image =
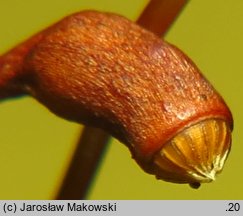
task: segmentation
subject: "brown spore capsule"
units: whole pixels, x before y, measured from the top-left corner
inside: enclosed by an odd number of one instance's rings
[[[69,120],[105,129],[128,146],[139,165],[147,172],[155,175],[160,179],[180,183],[188,183],[195,187],[202,182],[208,182],[214,179],[216,174],[220,172],[230,149],[233,124],[232,116],[223,99],[212,86],[203,76],[195,65],[182,51],[132,22],[121,16],[109,13],[103,13],[95,11],[84,11],[67,17],[39,33],[2,56],[0,60],[0,97],[4,98],[21,94],[30,94],[57,115]]]

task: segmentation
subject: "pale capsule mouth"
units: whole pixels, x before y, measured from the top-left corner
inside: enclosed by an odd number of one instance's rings
[[[230,151],[231,143],[231,131],[228,125],[224,120],[218,119],[209,119],[202,121],[183,130],[165,144],[159,152],[155,154],[154,160],[155,168],[155,174],[157,178],[176,183],[187,183],[195,188],[199,187],[201,183],[207,183],[215,180],[217,175],[222,171],[225,162]]]

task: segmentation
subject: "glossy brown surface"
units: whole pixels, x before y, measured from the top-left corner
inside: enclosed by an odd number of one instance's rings
[[[203,120],[213,118],[225,120],[232,130],[232,117],[230,112],[223,100],[214,89],[202,75],[194,64],[181,51],[130,21],[118,15],[89,11],[75,14],[64,19],[3,56],[0,63],[0,94],[2,98],[23,93],[32,95],[56,114],[66,119],[105,129],[127,145],[138,162],[146,171],[151,172],[150,163],[154,154],[167,142],[184,128]]]
[[[165,35],[165,34],[172,25],[172,24],[188,1],[189,0],[176,0],[170,1],[172,0],[150,0],[149,3],[137,21],[137,24],[144,27],[148,30],[154,33],[159,36]]]

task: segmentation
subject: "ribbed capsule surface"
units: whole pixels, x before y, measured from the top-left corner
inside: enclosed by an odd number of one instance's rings
[[[183,130],[168,142],[164,146],[154,157],[154,162],[158,168],[157,178],[173,182],[182,183],[188,183],[192,185],[200,185],[200,183],[209,182],[215,180],[216,175],[221,172],[231,146],[231,132],[226,122],[219,119],[208,119],[200,122]]]
[[[145,171],[167,181],[195,184],[211,181],[221,170],[230,147],[230,134],[233,127],[233,119],[230,111],[223,99],[202,74],[195,64],[179,49],[125,18],[115,14],[92,11],[84,11],[69,16],[63,19],[29,39],[1,57],[0,62],[0,99],[21,94],[27,94],[31,95],[57,115],[66,119],[91,126],[102,128],[125,144],[130,150],[134,159]]]

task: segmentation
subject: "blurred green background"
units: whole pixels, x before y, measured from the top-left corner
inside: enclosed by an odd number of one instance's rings
[[[94,181],[88,199],[243,199],[243,146],[239,140],[243,140],[243,133],[240,132],[243,127],[243,104],[242,100],[243,72],[242,56],[243,44],[242,40],[243,36],[243,1],[239,0],[230,1],[210,0],[203,1],[190,1],[185,8],[166,36],[166,40],[178,46],[190,56],[225,99],[233,113],[235,124],[232,150],[223,172],[218,177],[216,182],[202,185],[201,189],[193,190],[187,185],[179,185],[156,180],[153,176],[144,173],[132,159],[127,148],[113,139],[108,149]],[[0,185],[0,199],[53,199],[56,194],[72,156],[80,131],[80,125],[63,120],[55,116],[32,98],[28,97],[0,102],[0,168],[1,172]],[[35,1],[29,0],[0,0],[0,53],[3,53],[26,38],[64,16],[73,12],[85,9],[93,9],[109,11],[119,13],[135,21],[148,1],[134,0],[115,1],[111,0],[50,0]]]

